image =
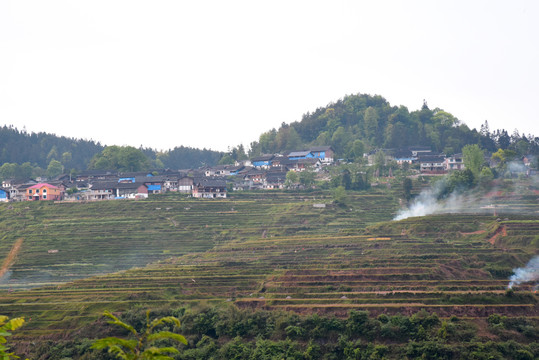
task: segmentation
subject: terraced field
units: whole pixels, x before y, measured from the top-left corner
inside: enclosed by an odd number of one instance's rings
[[[398,188],[350,194],[346,206],[334,206],[329,192],[295,193],[279,192],[237,193],[225,200],[205,201],[169,196],[140,201],[115,201],[83,204],[63,203],[56,204],[42,203],[0,205],[0,250],[6,270],[0,285],[0,313],[10,316],[25,316],[27,321],[16,338],[22,351],[38,340],[42,343],[100,333],[98,319],[104,310],[128,313],[143,309],[174,311],[181,309],[234,309],[254,314],[258,310],[276,314],[298,314],[307,323],[315,313],[329,320],[335,318],[345,321],[353,311],[367,311],[372,318],[434,314],[446,322],[456,317],[468,321],[489,340],[517,339],[524,346],[534,340],[533,328],[539,325],[538,295],[533,292],[533,283],[518,284],[509,292],[507,287],[514,268],[522,267],[539,252],[539,197],[534,189],[524,188],[482,196],[475,194],[462,205],[459,213],[412,218],[391,222],[398,209]],[[498,315],[519,324],[524,317],[528,336],[506,330],[499,338],[486,330],[487,320]],[[402,358],[403,352],[396,348],[408,345],[408,338],[388,337],[387,343],[394,358]],[[190,335],[190,349],[198,348],[204,342],[200,335]],[[332,342],[336,345],[342,329],[332,336]],[[438,338],[440,329],[433,327],[431,336]],[[182,322],[189,324],[188,315]]]
[[[26,203],[0,206],[0,255],[6,257],[17,240],[22,239],[23,243],[17,254],[17,260],[0,280],[0,288],[8,289],[25,288],[58,283],[145,265],[160,260],[193,252],[203,252],[222,242],[245,239],[253,237],[308,233],[323,228],[326,233],[341,231],[342,227],[360,226],[381,218],[389,219],[396,206],[387,195],[356,196],[355,204],[378,202],[384,203],[380,210],[356,220],[363,208],[358,205],[356,211],[315,210],[312,205],[316,200],[326,204],[331,201],[324,195],[300,195],[275,194],[267,199],[246,195],[223,201],[196,201],[178,197],[171,200],[167,198],[150,201],[115,201],[83,204],[65,203]]]
[[[28,337],[68,332],[96,320],[103,310],[124,311],[128,309],[233,304],[240,308],[292,311],[302,314],[314,313],[346,317],[351,310],[368,310],[371,315],[414,314],[424,309],[441,317],[485,318],[492,315],[539,317],[538,296],[531,291],[532,284],[524,284],[507,293],[508,278],[513,268],[523,266],[539,250],[539,197],[533,194],[503,195],[488,198],[498,209],[496,214],[468,213],[411,218],[397,222],[390,221],[398,206],[391,193],[386,192],[352,195],[346,207],[334,207],[328,193],[294,193],[276,192],[271,194],[247,193],[216,201],[199,201],[169,197],[137,202],[107,202],[87,204],[17,204],[0,208],[2,237],[0,250],[7,255],[18,238],[24,241],[1,286],[0,307],[6,316],[25,316],[29,320],[21,333]],[[27,287],[38,284],[49,285],[32,290]],[[513,213],[514,208],[522,209],[525,215]],[[326,203],[326,208],[312,206]]]

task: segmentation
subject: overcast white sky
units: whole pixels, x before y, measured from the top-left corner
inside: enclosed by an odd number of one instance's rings
[[[473,128],[488,120],[492,129],[502,128],[539,135],[539,121],[536,109],[539,102],[539,1],[258,1],[44,1],[4,1],[0,1],[0,125],[12,125],[30,132],[44,131],[70,137],[92,139],[107,145],[134,145],[166,150],[180,145],[221,150],[243,143],[247,146],[263,132],[300,119],[303,114],[350,94],[362,93],[383,95],[392,105],[406,105],[410,111],[417,110],[425,98],[431,108],[438,107],[450,112]]]

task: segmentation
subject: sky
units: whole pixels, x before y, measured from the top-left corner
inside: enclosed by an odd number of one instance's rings
[[[392,106],[405,105],[411,111],[419,109],[425,99],[431,109],[440,108],[451,113],[472,128],[478,128],[487,119],[491,129],[501,129],[539,136],[539,122],[536,107],[539,102],[539,1],[426,1],[312,1],[138,1],[134,0],[118,1],[18,1],[2,0],[0,4],[0,125],[11,125],[29,132],[42,132],[97,141],[104,145],[131,145],[166,150],[182,145],[224,151],[241,143],[247,147],[264,132],[301,119],[302,115],[352,94],[382,95]]]

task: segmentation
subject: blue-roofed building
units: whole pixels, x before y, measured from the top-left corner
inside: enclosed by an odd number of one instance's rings
[[[5,190],[1,189],[0,190],[0,202],[5,202],[9,201],[9,197],[7,192]]]
[[[272,159],[276,156],[272,155],[261,155],[263,156],[256,157],[251,160],[253,166],[259,168],[268,168],[272,165],[271,164]]]
[[[319,159],[323,163],[329,163],[333,162],[334,152],[331,146],[316,146],[311,148],[307,150],[295,151],[291,152],[286,156],[290,160],[296,160],[315,159]]]
[[[118,183],[135,183],[135,181],[136,181],[134,177],[123,177],[125,178],[120,178],[118,179]]]
[[[310,158],[314,158],[314,155],[308,150],[305,150],[301,151],[295,151],[288,154],[287,156],[289,160],[297,160]]]
[[[313,156],[315,158],[320,159],[322,163],[332,163],[334,160],[334,151],[332,147],[330,146],[314,146],[316,147],[311,147],[309,150]]]
[[[147,185],[149,195],[150,194],[154,194],[163,192],[162,191],[162,186],[159,184],[155,184],[153,185]]]

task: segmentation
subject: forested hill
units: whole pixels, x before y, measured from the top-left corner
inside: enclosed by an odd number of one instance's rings
[[[67,167],[72,168],[85,169],[93,156],[103,150],[103,146],[93,141],[62,137],[42,132],[38,133],[29,133],[25,131],[21,131],[11,126],[3,126],[0,130],[0,164],[9,163],[21,164],[25,163],[29,163],[33,166],[37,166],[46,168],[52,159],[64,162]]]
[[[26,131],[21,131],[11,126],[2,126],[0,130],[0,178],[7,177],[20,177],[24,178],[33,175],[39,174],[39,168],[46,170],[53,163],[60,163],[62,168],[66,173],[72,170],[86,170],[92,166],[92,159],[102,153],[105,147],[99,143],[92,140],[84,140],[57,136],[53,134],[43,133],[30,133]],[[155,167],[177,169],[194,168],[206,165],[214,165],[219,161],[223,154],[216,151],[180,146],[165,152],[158,152],[152,149],[139,149],[147,156],[147,163],[149,167]],[[24,164],[28,166],[20,166]]]
[[[278,130],[273,129],[262,134],[257,141],[251,143],[251,155],[281,152],[304,148],[314,145],[331,145],[339,157],[348,158],[356,158],[362,155],[363,151],[376,148],[392,148],[396,149],[414,145],[430,146],[434,151],[443,152],[449,155],[460,152],[463,146],[470,144],[477,144],[483,149],[493,152],[500,148],[504,149],[511,148],[519,154],[537,154],[539,150],[539,138],[513,132],[510,136],[506,130],[489,131],[488,121],[484,123],[479,131],[469,128],[450,113],[438,108],[430,109],[425,101],[420,110],[410,111],[404,106],[391,106],[383,97],[358,94],[346,96],[342,99],[304,115],[301,121],[290,124],[283,123]]]

